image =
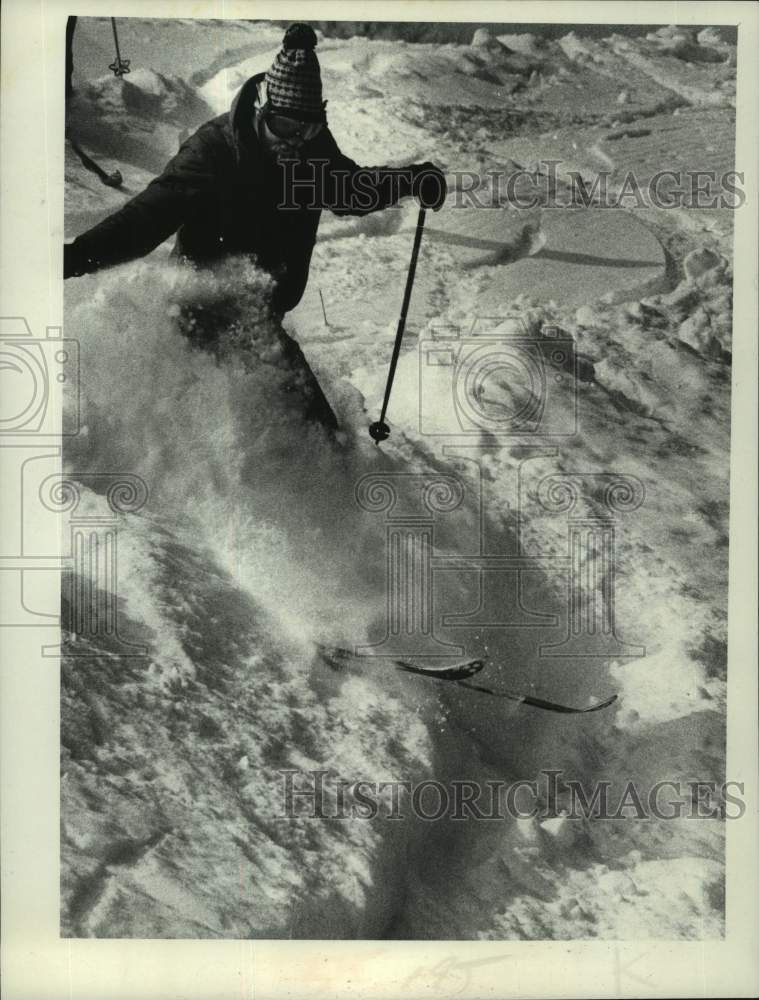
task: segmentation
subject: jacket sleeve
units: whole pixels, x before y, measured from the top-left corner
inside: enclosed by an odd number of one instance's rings
[[[398,168],[383,166],[361,166],[341,152],[330,133],[331,145],[329,160],[325,173],[324,184],[325,207],[338,216],[349,215],[362,216],[394,205],[402,198],[411,195],[417,169],[415,165]]]
[[[177,230],[193,211],[195,205],[211,192],[216,181],[223,140],[215,136],[216,128],[209,122],[187,140],[158,177],[120,209],[64,247],[64,278],[83,274],[146,255]]]

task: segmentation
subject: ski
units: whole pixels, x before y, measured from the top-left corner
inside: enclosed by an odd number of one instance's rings
[[[616,693],[600,703],[584,708],[570,706],[529,695],[519,694],[506,691],[498,691],[464,681],[458,681],[459,686],[495,697],[509,700],[547,711],[563,714],[585,714],[599,711],[608,707],[618,699]]]
[[[430,666],[423,666],[403,660],[392,660],[396,668],[436,679],[457,681],[474,675],[484,668],[486,662],[475,659],[451,666],[446,667]]]
[[[387,658],[380,658],[388,661],[397,669],[418,674],[436,679],[456,681],[470,677],[477,673],[484,668],[485,664],[483,660],[470,660],[450,666],[423,666],[406,660]],[[360,660],[365,662],[369,660],[378,661],[380,657],[358,657],[346,649],[339,647],[329,647],[318,645],[319,655],[334,669],[339,670],[345,668],[350,661]]]
[[[405,660],[391,660],[392,665],[397,669],[417,674],[433,679],[451,681],[463,688],[493,697],[500,698],[559,714],[587,714],[606,709],[618,699],[616,694],[597,704],[584,708],[575,707],[530,695],[506,691],[499,691],[477,684],[470,683],[467,679],[480,672],[485,667],[485,661],[475,659],[451,666],[444,667],[434,666],[421,666]],[[321,658],[336,671],[344,669],[352,662],[358,658],[346,648],[316,645]],[[365,660],[370,658],[359,657]]]

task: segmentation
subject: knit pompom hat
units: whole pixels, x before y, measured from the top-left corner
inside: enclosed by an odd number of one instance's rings
[[[268,104],[273,112],[291,116],[305,121],[322,122],[326,120],[322,95],[322,88],[319,63],[314,50],[317,44],[317,37],[313,29],[305,23],[293,23],[285,33],[282,47],[266,76]]]

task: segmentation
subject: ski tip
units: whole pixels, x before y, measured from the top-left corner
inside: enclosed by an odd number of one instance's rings
[[[569,706],[530,696],[525,696],[523,702],[524,704],[563,714],[579,715],[580,714],[587,714],[603,710],[613,704],[617,699],[618,695],[614,694],[605,700],[596,704],[583,708]]]
[[[597,704],[590,706],[582,711],[586,713],[598,711],[607,708],[618,699],[618,694],[614,694],[607,699]]]
[[[485,661],[476,659],[449,666],[443,667],[417,664],[404,660],[395,660],[395,665],[402,670],[441,680],[458,680],[470,677],[481,671],[485,665]]]
[[[461,687],[497,698],[510,700],[518,704],[559,714],[576,715],[599,711],[608,707],[617,700],[617,693],[597,704],[584,708],[569,706],[532,695],[500,690],[495,690],[479,685],[469,683],[465,680],[460,682]]]

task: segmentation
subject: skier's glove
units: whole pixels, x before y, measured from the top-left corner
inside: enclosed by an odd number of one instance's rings
[[[444,204],[447,193],[447,184],[443,172],[431,162],[425,162],[412,167],[412,193],[422,208],[438,211]]]
[[[76,247],[74,243],[69,244],[64,244],[64,252],[63,275],[64,280],[71,277],[77,277],[87,272],[81,254]]]

